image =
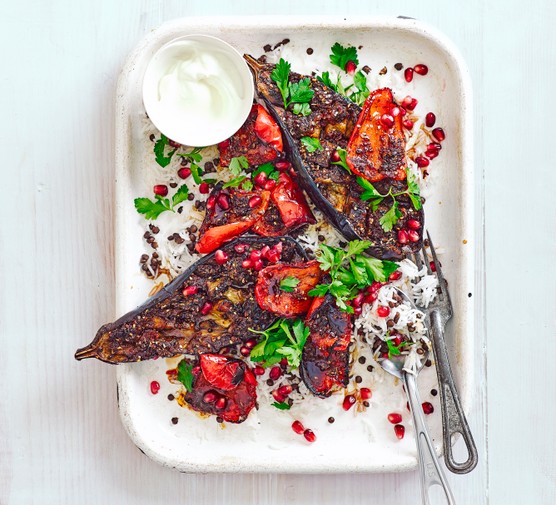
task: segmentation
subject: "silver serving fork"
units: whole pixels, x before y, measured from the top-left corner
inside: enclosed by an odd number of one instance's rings
[[[443,275],[430,235],[427,230],[427,235],[435,269],[439,284],[438,296],[427,308],[418,307],[428,315],[430,323],[430,333],[436,364],[436,368],[439,386],[443,431],[444,460],[447,467],[452,473],[463,474],[473,471],[478,461],[478,452],[459,399],[449,361],[444,332],[446,323],[454,316],[446,281]],[[464,463],[455,461],[452,445],[452,438],[457,432],[461,435],[467,448],[468,456]],[[421,251],[423,258],[417,252],[414,259],[420,270],[425,264],[429,274],[433,274],[424,244]]]

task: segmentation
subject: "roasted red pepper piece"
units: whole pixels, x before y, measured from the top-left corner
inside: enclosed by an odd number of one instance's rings
[[[272,200],[277,206],[284,224],[288,229],[292,229],[304,224],[311,223],[315,223],[316,221],[307,203],[304,195],[302,191],[289,175],[281,173],[276,186],[271,195]]]
[[[347,386],[349,378],[349,346],[352,335],[352,316],[338,308],[332,296],[328,293],[325,297],[315,298],[304,323],[309,328],[310,333],[303,350],[301,365],[301,377],[311,392],[319,397],[328,397],[335,388]]]
[[[195,248],[197,252],[204,254],[209,253],[217,249],[226,242],[242,234],[252,227],[266,212],[270,199],[270,191],[254,191],[250,192],[233,189],[222,190],[218,185],[207,199],[207,211],[200,229],[200,236]],[[261,200],[253,207],[253,197],[257,197]]]
[[[255,125],[260,112],[256,103],[252,108],[249,116],[241,128],[231,137],[218,145],[220,153],[220,165],[225,167],[229,165],[232,158],[236,157],[245,156],[251,166],[257,166],[273,160],[278,156],[278,149],[273,144],[279,142],[275,139],[272,143],[268,143],[259,136],[255,130]],[[258,127],[262,131],[262,124]],[[268,136],[270,139],[270,132]]]
[[[243,422],[255,405],[257,400],[256,389],[256,376],[243,361],[220,355],[200,355],[200,368],[193,378],[192,391],[187,391],[184,398],[193,410],[218,416],[227,422],[236,423]]]
[[[274,147],[277,151],[282,152],[283,150],[283,142],[281,130],[275,120],[270,115],[263,106],[259,104],[257,106],[257,115],[254,126],[254,129],[259,138],[268,144]]]
[[[289,318],[300,316],[308,311],[313,300],[308,294],[320,281],[323,274],[318,261],[310,261],[301,263],[272,265],[260,270],[255,288],[255,294],[257,302],[261,308],[279,316]],[[299,282],[295,286],[291,292],[281,289],[281,282],[288,284],[287,278],[292,278]]]
[[[347,146],[347,152],[346,161],[352,172],[372,182],[376,182],[386,178],[401,180],[405,179],[405,139],[400,108],[393,100],[392,92],[388,87],[373,91],[368,97],[365,102]]]

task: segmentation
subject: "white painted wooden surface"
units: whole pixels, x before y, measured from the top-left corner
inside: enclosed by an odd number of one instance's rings
[[[477,267],[477,309],[486,299],[486,314],[481,312],[477,332],[478,353],[487,345],[483,356],[478,357],[476,397],[470,419],[481,453],[480,467],[467,476],[448,475],[458,504],[556,503],[556,435],[550,424],[555,414],[552,373],[536,372],[535,365],[551,368],[556,294],[551,256],[556,255],[556,224],[552,193],[555,182],[551,144],[551,109],[555,75],[556,36],[552,34],[556,8],[550,0],[480,2],[396,1],[273,2],[266,0],[227,2],[210,1],[56,0],[47,1],[1,2],[1,42],[0,105],[5,118],[0,127],[2,186],[0,240],[0,320],[2,393],[0,397],[0,505],[141,504],[193,503],[198,504],[419,504],[418,474],[311,476],[250,475],[182,475],[156,465],[138,451],[125,434],[117,413],[114,369],[98,363],[75,363],[72,352],[92,335],[100,323],[114,318],[112,201],[113,197],[114,98],[117,75],[129,51],[148,31],[168,19],[189,15],[266,14],[379,14],[412,16],[437,26],[459,46],[470,67],[475,89],[478,235],[480,242],[484,199],[486,257],[479,248],[479,260],[486,259],[486,291],[481,288],[485,273],[480,260]],[[520,356],[538,352],[531,362]],[[526,195],[534,203],[523,205]]]

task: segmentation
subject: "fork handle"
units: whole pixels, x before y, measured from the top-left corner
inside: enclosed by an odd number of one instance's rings
[[[473,470],[478,462],[478,452],[459,398],[450,366],[444,334],[444,323],[439,312],[433,310],[430,314],[433,349],[436,361],[436,368],[439,387],[443,432],[444,458],[446,466],[451,472],[458,474],[464,474]],[[457,462],[454,457],[452,443],[452,438],[457,432],[461,435],[466,446],[467,452],[467,459],[462,462]]]

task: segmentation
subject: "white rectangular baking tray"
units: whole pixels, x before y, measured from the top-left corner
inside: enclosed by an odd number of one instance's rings
[[[133,206],[133,199],[146,189],[141,187],[141,175],[145,167],[145,153],[141,152],[144,112],[141,99],[142,76],[149,59],[158,48],[175,37],[192,33],[212,34],[229,42],[241,52],[260,56],[266,43],[273,45],[287,38],[291,40],[282,50],[296,72],[309,72],[328,58],[329,48],[336,42],[359,47],[360,62],[369,64],[375,73],[385,65],[390,73],[395,63],[401,62],[408,66],[424,62],[430,67],[429,74],[408,84],[397,76],[401,89],[419,98],[419,113],[435,110],[447,134],[441,155],[434,163],[434,189],[425,206],[427,226],[437,245],[443,248],[442,264],[449,280],[455,315],[448,336],[453,368],[464,408],[468,411],[473,387],[474,331],[473,311],[474,243],[471,87],[468,72],[456,48],[433,28],[411,19],[379,18],[312,18],[308,20],[295,17],[183,18],[166,24],[149,34],[130,55],[121,75],[117,95],[116,142],[116,290],[118,316],[143,302],[152,286],[138,271],[137,260],[143,249],[140,220]],[[120,412],[124,425],[135,444],[153,460],[184,472],[261,472],[330,473],[402,471],[415,468],[417,464],[413,433],[409,421],[406,437],[400,442],[391,433],[391,427],[371,429],[353,419],[353,412],[343,414],[340,406],[334,411],[338,418],[333,425],[327,425],[325,412],[314,444],[308,444],[287,428],[294,418],[287,414],[272,412],[240,425],[228,425],[223,429],[212,419],[202,419],[165,398],[176,389],[165,380],[166,362],[159,360],[139,364],[119,365],[117,374]],[[381,397],[379,386],[367,414],[383,420],[388,412],[382,404],[396,402],[402,411],[406,403],[400,388],[395,399]],[[419,380],[423,397],[428,397],[435,380],[433,368],[425,370]],[[439,452],[441,441],[440,412],[427,418]],[[157,396],[150,393],[149,382],[158,379],[163,388]],[[313,48],[314,60],[308,57],[306,49]],[[178,425],[170,422],[173,416],[179,419]]]

